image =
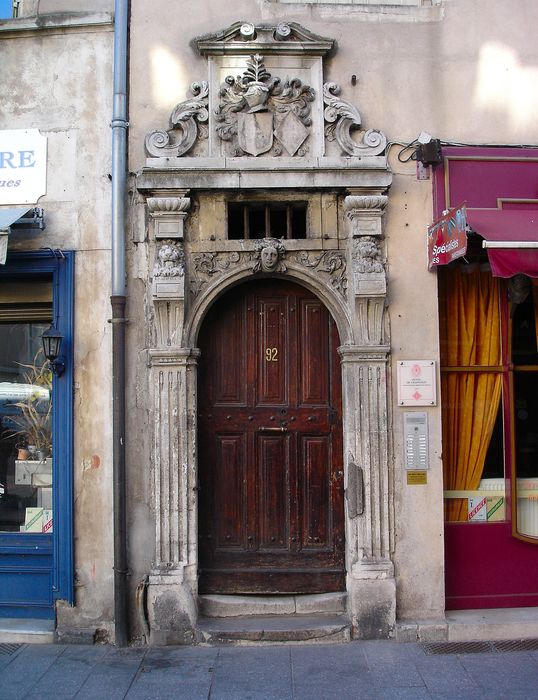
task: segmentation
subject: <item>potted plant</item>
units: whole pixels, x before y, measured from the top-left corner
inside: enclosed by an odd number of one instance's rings
[[[21,460],[26,449],[26,458],[44,460],[52,453],[52,431],[51,427],[52,409],[51,395],[52,385],[52,374],[47,361],[41,362],[39,356],[41,351],[36,354],[32,365],[20,365],[26,368],[24,375],[28,390],[25,398],[11,405],[19,409],[19,413],[10,417],[11,422],[18,428],[11,433],[19,438],[17,446]]]

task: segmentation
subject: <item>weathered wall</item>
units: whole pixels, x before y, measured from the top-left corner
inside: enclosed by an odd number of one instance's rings
[[[39,29],[31,18],[0,23],[2,66],[0,129],[38,128],[48,139],[47,192],[38,203],[45,211],[46,231],[29,235],[15,234],[10,237],[9,250],[34,250],[44,247],[75,251],[75,386],[74,390],[75,440],[74,460],[75,566],[76,608],[61,607],[59,625],[109,629],[112,616],[112,532],[111,328],[108,323],[110,286],[110,133],[113,24],[111,17],[86,15],[73,17],[67,10],[91,10],[92,3],[62,3],[63,14],[55,29]]]
[[[538,49],[527,28],[538,24],[538,8],[532,0],[522,0],[515,6],[502,0],[449,0],[430,6],[392,9],[334,4],[284,4],[269,0],[222,2],[208,0],[172,5],[164,0],[133,0],[131,38],[130,169],[135,172],[145,164],[144,137],[153,127],[167,128],[172,107],[185,99],[190,82],[207,78],[206,62],[193,47],[191,39],[224,28],[239,20],[257,23],[299,22],[311,31],[337,40],[335,54],[325,61],[325,78],[341,85],[343,98],[358,107],[366,127],[381,129],[393,143],[389,158],[394,174],[386,216],[389,311],[392,338],[395,519],[395,561],[399,618],[442,616],[444,606],[440,408],[427,409],[430,428],[430,468],[427,486],[408,486],[403,465],[402,410],[395,404],[396,361],[403,359],[438,359],[436,274],[427,272],[425,231],[432,218],[431,180],[417,181],[415,164],[398,162],[399,142],[409,143],[423,130],[447,142],[510,144],[538,142],[538,124],[535,117],[538,100]],[[146,254],[140,222],[133,222],[131,240],[130,318],[134,321],[129,330],[131,394],[130,441],[129,451],[131,562],[137,580],[151,567],[153,526],[148,506],[149,478],[149,444],[140,427],[147,425],[149,406],[147,389],[135,389],[135,382],[147,382],[144,349],[151,344],[143,321],[144,287],[138,272]]]

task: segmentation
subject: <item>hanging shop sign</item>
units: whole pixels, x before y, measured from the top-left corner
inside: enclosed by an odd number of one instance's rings
[[[445,265],[466,254],[467,246],[466,223],[466,208],[464,204],[458,207],[450,210],[437,221],[428,228],[428,270],[439,265]]]
[[[0,205],[36,204],[41,196],[46,193],[47,139],[36,129],[26,129],[24,130],[6,130],[0,131]]]

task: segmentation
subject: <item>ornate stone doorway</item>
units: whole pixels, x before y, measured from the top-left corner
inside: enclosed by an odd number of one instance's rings
[[[301,286],[279,280],[266,280],[236,286],[215,303],[206,318],[199,339],[200,350],[198,391],[199,591],[203,593],[313,593],[345,590],[344,511],[340,360],[337,349],[340,344],[335,323],[319,299]]]
[[[358,110],[339,98],[336,84],[323,82],[323,60],[334,44],[294,24],[255,28],[253,40],[245,42],[245,25],[238,23],[222,33],[197,42],[201,54],[208,57],[208,80],[193,85],[194,96],[174,109],[169,132],[158,128],[146,135],[147,166],[137,177],[137,190],[145,197],[148,224],[149,385],[153,392],[152,504],[155,515],[155,561],[149,576],[148,603],[152,643],[186,642],[196,634],[199,590],[214,590],[228,566],[235,574],[251,556],[261,558],[261,550],[281,550],[284,571],[289,570],[294,547],[308,553],[301,581],[320,553],[319,573],[331,573],[315,590],[341,590],[344,570],[348,613],[357,637],[389,636],[394,623],[396,602],[393,566],[393,492],[389,432],[388,362],[390,342],[386,310],[386,278],[382,220],[392,176],[385,156],[386,138],[378,130],[362,130]],[[221,357],[240,337],[239,330],[224,330],[217,349],[206,330],[229,311],[217,301],[245,285],[260,290],[268,283],[268,299],[258,297],[255,304],[286,305],[299,288],[304,307],[312,310],[305,333],[313,333],[315,310],[338,327],[312,343],[312,364],[300,364],[297,335],[302,325],[283,315],[296,340],[283,351],[292,353],[303,392],[320,391],[320,415],[285,394],[282,365],[272,360],[282,350],[279,325],[246,335],[254,357],[262,358],[262,366],[241,367],[238,349],[232,359]],[[328,472],[311,469],[314,488],[302,490],[296,463],[302,449],[305,459],[331,465]],[[244,441],[265,455],[242,493]],[[236,485],[218,485],[223,474],[211,472],[219,439],[219,449]],[[251,383],[266,392],[259,408],[240,394]],[[313,415],[322,431],[291,431],[292,416],[298,425]],[[249,210],[259,208],[262,196],[265,216],[261,231],[250,225]],[[229,222],[239,203],[245,204],[241,237]],[[327,356],[329,390],[321,401],[322,347]],[[210,361],[208,378],[197,379],[200,346]],[[293,205],[306,212],[301,235],[295,235]],[[263,584],[263,592],[280,591],[284,577],[277,563],[275,585]],[[260,105],[250,106],[251,87],[268,98]],[[278,227],[272,217],[275,203],[288,214]],[[246,575],[240,585],[241,591],[261,591]],[[204,394],[207,386],[221,387],[220,400]],[[217,493],[205,501],[207,483],[217,484]],[[234,313],[248,315],[248,301],[242,300]],[[270,496],[271,506],[260,510],[260,494]],[[307,591],[295,581],[284,591]],[[342,391],[341,428],[338,407],[337,388]],[[289,479],[285,497],[277,489]],[[226,409],[235,401],[238,414]],[[216,514],[213,530],[206,527]],[[227,422],[236,422],[227,434]]]

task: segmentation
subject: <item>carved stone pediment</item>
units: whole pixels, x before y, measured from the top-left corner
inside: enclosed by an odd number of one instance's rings
[[[236,22],[223,31],[197,39],[196,44],[201,55],[243,55],[258,52],[266,55],[273,54],[307,54],[324,56],[334,47],[334,40],[317,35],[309,31],[296,22],[280,23],[276,26],[272,25],[255,25],[248,22]]]

